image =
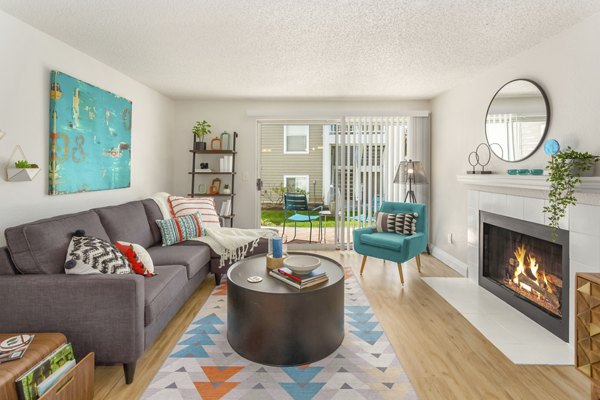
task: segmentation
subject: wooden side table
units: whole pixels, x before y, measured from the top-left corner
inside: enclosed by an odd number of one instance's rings
[[[576,273],[575,310],[575,335],[576,339],[575,350],[576,366],[578,370],[589,378],[592,383],[591,398],[594,400],[600,399],[600,273]]]
[[[21,359],[0,364],[0,400],[18,400],[18,396],[15,381],[26,372],[68,341],[62,333],[32,333],[36,336]],[[42,396],[40,400],[68,399],[89,400],[93,399],[94,369],[94,354],[90,353],[73,368],[68,372],[51,388]],[[18,334],[14,333],[0,334],[0,342]]]

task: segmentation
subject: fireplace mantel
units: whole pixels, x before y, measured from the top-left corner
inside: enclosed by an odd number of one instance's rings
[[[548,176],[536,176],[528,175],[516,176],[504,174],[498,174],[478,175],[457,175],[457,181],[466,185],[499,187],[547,191],[549,190],[549,183],[546,181]],[[600,177],[583,177],[581,184],[577,186],[577,192],[600,193]]]

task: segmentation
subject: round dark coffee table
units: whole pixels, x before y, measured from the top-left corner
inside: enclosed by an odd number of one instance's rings
[[[329,280],[319,285],[299,290],[269,276],[264,255],[250,257],[236,263],[228,270],[227,338],[233,349],[244,358],[258,363],[277,366],[288,366],[315,362],[328,356],[340,346],[344,337],[344,268],[337,262],[322,256],[311,254],[321,260],[321,268],[327,272]],[[251,283],[246,280],[251,276],[259,276],[263,278],[261,283]],[[310,254],[308,253],[289,253],[294,254]]]

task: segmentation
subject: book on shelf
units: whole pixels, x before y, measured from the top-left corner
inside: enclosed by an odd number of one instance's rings
[[[4,362],[15,360],[22,358],[33,339],[35,335],[17,335],[6,339],[0,343],[0,364]]]
[[[287,268],[280,268],[269,271],[269,275],[285,283],[298,289],[307,288],[328,281],[328,277],[326,273],[319,268],[306,275],[297,275],[292,273],[292,271]]]
[[[42,396],[49,389],[63,376],[76,365],[73,349],[71,344],[67,343],[56,350],[29,370],[16,380],[17,390],[20,400],[35,400]]]
[[[224,200],[221,204],[220,216],[230,216],[231,212],[231,201],[230,199],[228,200]]]

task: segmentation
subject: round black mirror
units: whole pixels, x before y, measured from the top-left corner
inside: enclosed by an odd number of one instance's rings
[[[518,79],[507,83],[498,90],[491,101],[487,111],[485,124],[486,138],[491,150],[496,156],[505,161],[514,162],[524,160],[533,154],[541,144],[548,129],[550,118],[550,111],[548,99],[542,88],[535,82],[525,79]]]

